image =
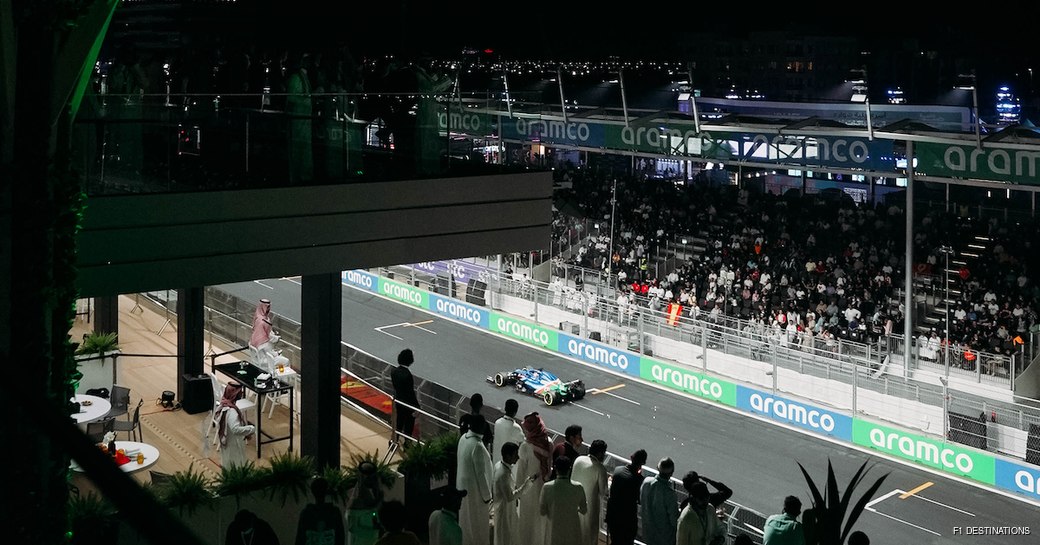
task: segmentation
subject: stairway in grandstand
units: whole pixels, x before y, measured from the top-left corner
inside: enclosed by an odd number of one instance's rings
[[[916,327],[917,333],[926,334],[933,328],[942,335],[947,311],[952,316],[957,302],[962,300],[964,280],[960,277],[959,272],[962,267],[966,267],[969,271],[974,269],[973,265],[984,256],[991,253],[991,240],[985,235],[973,235],[971,239],[954,248],[954,252],[949,259],[949,269],[945,270],[945,257],[940,253],[934,273],[931,277],[921,277],[915,280],[915,287],[919,293],[931,294],[926,298],[927,304],[926,311]],[[946,275],[948,275],[949,289],[947,295],[946,284]]]

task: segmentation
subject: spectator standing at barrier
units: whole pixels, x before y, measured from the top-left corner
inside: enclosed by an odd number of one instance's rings
[[[801,513],[802,502],[795,496],[787,496],[784,500],[783,512],[769,517],[766,521],[764,529],[763,545],[805,545],[805,539],[802,524],[796,520]]]
[[[638,508],[640,489],[643,481],[642,468],[648,458],[645,450],[641,449],[631,455],[630,464],[619,467],[614,471],[611,481],[605,518],[612,545],[632,545],[636,536],[638,528]]]
[[[245,543],[252,545],[279,545],[279,541],[275,532],[268,522],[259,518],[256,514],[249,510],[243,509],[236,514],[226,531],[224,545],[238,545]]]
[[[693,483],[687,490],[690,500],[679,516],[676,538],[676,545],[722,545],[725,541],[725,527],[721,525],[715,513],[715,508],[709,501],[709,496],[707,485],[699,481]]]
[[[585,493],[588,511],[581,516],[582,528],[582,545],[596,545],[599,540],[600,529],[602,522],[602,506],[607,497],[608,485],[608,472],[603,463],[606,455],[607,445],[603,440],[594,440],[590,446],[588,455],[578,457],[573,464],[571,475],[571,479],[581,485]]]
[[[580,517],[588,512],[585,494],[580,484],[573,482],[570,478],[572,464],[571,459],[566,456],[560,456],[554,462],[555,479],[545,484],[541,491],[540,502],[540,512],[543,517],[547,517],[546,545],[576,545],[582,538],[582,529]]]
[[[378,511],[379,521],[385,532],[374,545],[422,545],[417,536],[413,533],[404,529],[407,515],[404,505],[400,501],[393,500],[382,503]]]
[[[459,520],[465,545],[488,545],[490,534],[489,519],[490,515],[489,510],[492,497],[492,480],[493,470],[489,453],[483,443],[483,439],[487,426],[486,420],[482,417],[470,419],[470,430],[460,438],[458,446],[456,488],[467,493],[459,513]]]
[[[342,512],[336,505],[325,502],[328,489],[328,483],[324,478],[318,477],[311,482],[311,490],[315,501],[304,508],[299,517],[295,541],[295,545],[345,545],[345,538]]]
[[[523,443],[525,439],[524,433],[522,428],[515,418],[518,410],[518,403],[516,399],[510,398],[505,402],[504,409],[505,414],[496,421],[494,425],[494,442],[496,446],[495,450],[500,452],[501,446],[508,442],[511,442],[519,445]]]
[[[646,477],[641,486],[640,495],[640,503],[643,532],[643,539],[647,545],[675,545],[675,540],[679,513],[678,506],[678,500],[670,480],[674,472],[674,462],[669,458],[663,458],[658,465],[658,474],[654,477]]]
[[[565,431],[564,442],[555,445],[552,452],[552,462],[561,456],[567,456],[572,462],[578,458],[581,454],[578,449],[582,447],[583,440],[582,431],[582,427],[578,425],[569,425]],[[553,472],[550,476],[550,480],[555,478],[555,465]]]
[[[537,474],[519,476],[522,480],[520,486],[515,486],[513,469],[519,458],[519,444],[512,442],[504,442],[500,448],[500,460],[495,464],[494,473],[493,504],[492,508],[494,517],[493,544],[498,545],[523,545],[518,539],[519,530],[518,509],[517,502],[523,491],[535,481]]]
[[[448,486],[441,491],[440,498],[441,508],[432,512],[428,521],[429,545],[461,545],[465,542],[462,528],[459,521],[461,505],[468,493],[464,490],[457,490],[453,487]]]
[[[469,430],[474,420],[478,419],[484,421],[487,425],[487,420],[482,414],[482,410],[484,405],[481,393],[475,393],[469,398],[470,413],[465,414],[460,418],[459,425],[459,431],[460,435],[465,435]],[[482,435],[482,440],[486,448],[490,451],[493,441],[493,433],[490,425],[482,427],[485,431]]]
[[[703,476],[699,476],[696,471],[688,471],[682,479],[682,484],[687,491],[698,481],[702,481],[716,489],[716,492],[709,493],[709,503],[716,507],[721,507],[732,497],[733,493],[725,484],[715,481]],[[680,511],[689,503],[689,497],[683,501],[679,507]]]
[[[550,473],[551,445],[548,438],[548,432],[538,412],[534,412],[525,416],[522,425],[526,438],[519,450],[519,458],[516,468],[516,475],[537,475],[533,483],[522,492],[519,503],[519,542],[525,545],[543,545],[545,531],[544,520],[540,513],[540,492]]]
[[[419,404],[415,389],[414,378],[409,368],[414,362],[414,356],[411,349],[404,349],[397,355],[398,366],[391,371],[391,381],[394,389],[396,417],[395,429],[397,433],[416,438],[417,434],[413,435],[415,426],[415,420],[418,414]]]

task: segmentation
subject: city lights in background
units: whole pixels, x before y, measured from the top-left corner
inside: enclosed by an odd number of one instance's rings
[[[1009,124],[1018,123],[1021,118],[1021,106],[1020,99],[1013,94],[1007,85],[999,87],[996,97],[996,109],[1000,123]]]

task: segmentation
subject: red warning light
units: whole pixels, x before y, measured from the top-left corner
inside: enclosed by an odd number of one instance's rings
[[[486,48],[484,51],[485,54],[491,54],[493,53],[493,49],[489,48]]]

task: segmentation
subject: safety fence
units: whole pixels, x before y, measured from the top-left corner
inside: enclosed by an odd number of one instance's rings
[[[553,352],[603,370],[632,377],[818,435],[824,435],[931,468],[1040,500],[1040,495],[1031,483],[1040,482],[1040,451],[1034,444],[1040,431],[1036,407],[997,402],[941,386],[939,392],[885,371],[888,360],[874,361],[848,355],[821,357],[811,352],[766,343],[754,344],[748,335],[713,324],[703,324],[682,333],[691,341],[700,338],[700,345],[652,337],[639,352],[617,347],[577,331],[544,326],[571,315],[549,305],[540,321],[531,321],[532,301],[509,299],[491,289],[488,297],[493,303],[491,310],[478,304],[468,303],[366,271],[356,270],[343,273],[344,284],[501,336]],[[765,362],[752,359],[755,347],[767,347],[758,354]],[[989,419],[972,411],[990,407]],[[718,377],[723,375],[739,380],[732,382]],[[472,301],[473,293],[465,293],[466,301]],[[902,401],[892,395],[906,396]]]

